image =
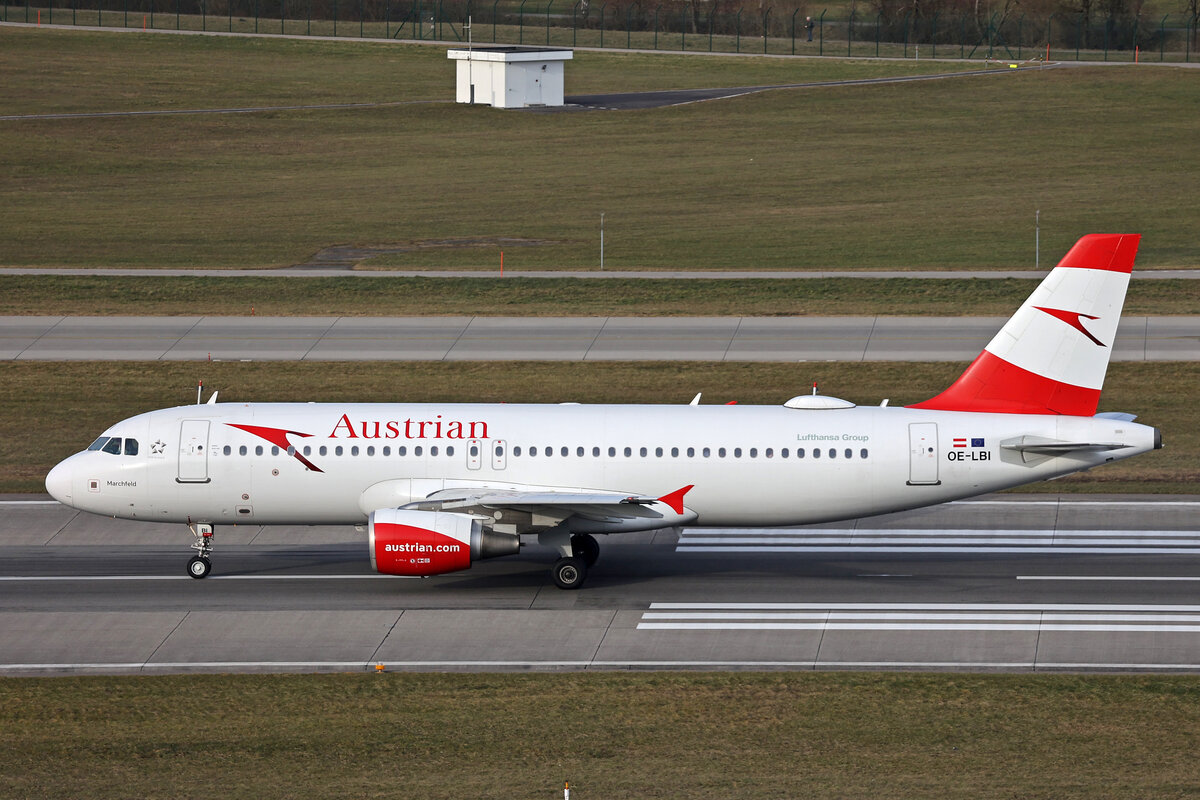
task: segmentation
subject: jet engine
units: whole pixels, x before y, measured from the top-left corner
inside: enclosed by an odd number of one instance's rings
[[[381,509],[370,513],[368,528],[371,565],[377,572],[394,575],[427,576],[468,569],[472,561],[514,554],[519,551],[520,541],[516,534],[503,534],[484,529],[482,521],[474,516],[457,513],[400,509]]]

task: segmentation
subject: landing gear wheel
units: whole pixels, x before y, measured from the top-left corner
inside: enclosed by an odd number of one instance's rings
[[[559,559],[552,568],[552,576],[555,583],[560,589],[570,590],[579,589],[587,575],[587,566],[584,560],[576,557],[565,557]]]
[[[590,567],[594,565],[598,559],[600,554],[600,549],[597,541],[593,536],[586,534],[577,534],[571,537],[571,541],[573,556],[583,559],[586,565]]]
[[[200,579],[207,577],[211,570],[211,564],[210,560],[204,557],[196,556],[189,560],[187,567],[188,574],[193,578]]]

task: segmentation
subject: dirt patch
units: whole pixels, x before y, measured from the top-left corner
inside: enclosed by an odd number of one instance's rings
[[[416,240],[411,242],[376,245],[335,245],[321,249],[304,263],[296,264],[294,268],[333,269],[371,269],[362,263],[377,256],[444,249],[517,247],[533,247],[560,244],[556,241],[513,237],[463,237],[457,238]]]

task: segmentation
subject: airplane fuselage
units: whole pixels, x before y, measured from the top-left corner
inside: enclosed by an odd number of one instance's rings
[[[685,501],[699,526],[777,526],[831,521],[927,506],[1067,474],[1154,449],[1155,428],[1103,417],[934,411],[900,407],[670,406],[665,405],[327,404],[223,403],[179,407],[146,413],[118,423],[100,438],[137,441],[137,455],[89,450],[66,459],[47,479],[56,496],[83,510],[127,519],[224,524],[361,524],[377,508],[399,507],[453,485],[563,489],[661,494],[692,484]],[[1014,441],[1107,442],[1108,448],[1047,455],[1012,449]]]

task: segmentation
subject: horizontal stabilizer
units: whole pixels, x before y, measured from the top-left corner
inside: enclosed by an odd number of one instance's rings
[[[1019,452],[1024,456],[1024,460],[1029,461],[1032,457],[1041,456],[1047,457],[1060,456],[1075,452],[1100,452],[1125,448],[1130,445],[1118,442],[1072,442],[1049,439],[1037,436],[1023,436],[1016,439],[1004,441],[999,445],[1002,449]]]

